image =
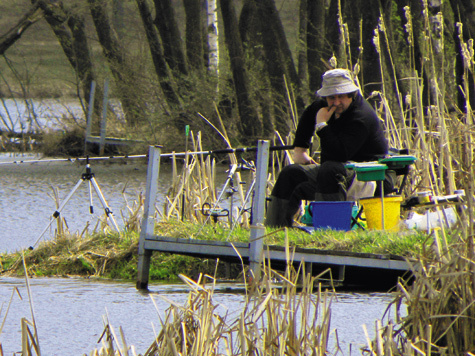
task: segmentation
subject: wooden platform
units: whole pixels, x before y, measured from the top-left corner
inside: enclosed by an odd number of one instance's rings
[[[293,258],[292,262],[296,268],[302,263],[306,263],[306,270],[312,269],[314,275],[330,268],[332,272],[332,277],[338,285],[349,286],[376,289],[389,289],[397,283],[397,279],[409,272],[409,266],[405,259],[399,256],[387,254],[374,254],[312,249],[297,247],[290,247],[290,253]],[[244,264],[249,264],[250,252],[250,244],[239,242],[233,243],[229,242],[205,240],[174,238],[161,236],[150,236],[145,239],[145,250],[185,255],[209,259],[218,259],[225,262],[241,263],[241,257]],[[284,269],[287,263],[287,253],[284,246],[264,245],[263,252],[266,258],[270,259],[272,267],[276,269]]]
[[[385,254],[368,254],[310,249],[295,247],[290,252],[285,250],[283,246],[265,246],[263,242],[266,231],[264,223],[265,203],[269,149],[269,141],[258,141],[257,152],[256,177],[252,207],[249,243],[236,243],[190,239],[181,239],[156,235],[155,230],[155,203],[158,192],[157,187],[160,157],[160,147],[150,147],[149,161],[142,227],[139,241],[137,289],[147,289],[149,277],[150,259],[155,251],[193,256],[201,258],[214,259],[218,258],[223,261],[248,264],[254,276],[260,277],[260,270],[264,259],[276,270],[284,270],[288,263],[292,263],[298,268],[303,262],[307,273],[311,271],[314,276],[324,271],[331,271],[331,279],[337,283],[347,286],[369,287],[374,290],[379,289],[386,290],[395,286],[400,276],[407,275],[411,266],[401,257]],[[289,255],[291,262],[287,261]],[[325,277],[330,279],[330,274]]]

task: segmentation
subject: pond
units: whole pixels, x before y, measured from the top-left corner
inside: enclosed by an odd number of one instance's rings
[[[163,296],[181,305],[185,302],[189,291],[184,285],[176,284],[170,285],[150,284],[150,293],[137,292],[133,283],[99,281],[90,279],[62,278],[35,278],[29,280],[31,295],[31,303],[37,327],[41,351],[43,355],[77,355],[90,354],[92,350],[99,349],[102,345],[98,341],[104,329],[104,318],[107,317],[116,334],[120,335],[119,328],[122,328],[127,345],[134,346],[137,353],[144,353],[152,343],[161,326],[159,316],[163,318],[169,304],[158,296]],[[336,329],[338,333],[339,345],[343,351],[340,355],[361,355],[359,348],[365,344],[364,324],[370,337],[374,336],[375,321],[381,319],[392,297],[389,293],[337,293],[331,305],[331,326],[332,334],[329,346],[334,351]],[[21,352],[21,335],[20,322],[21,318],[32,319],[28,293],[25,280],[16,278],[0,278],[0,299],[3,304],[2,321],[9,305],[10,307],[0,339],[5,356]],[[219,284],[216,289],[213,300],[222,316],[226,311],[230,318],[236,318],[242,310],[244,297],[241,291],[242,286],[231,284]],[[22,299],[16,293],[12,296],[14,288],[18,289]],[[156,301],[157,310],[153,304],[151,297]]]
[[[63,130],[67,124],[76,121],[80,122],[84,125],[85,118],[84,111],[80,102],[76,99],[62,100],[56,99],[46,99],[42,100],[28,99],[8,99],[0,98],[0,130],[18,133],[37,132],[44,130]],[[88,103],[82,103],[87,106]],[[112,105],[116,105],[113,101]]]

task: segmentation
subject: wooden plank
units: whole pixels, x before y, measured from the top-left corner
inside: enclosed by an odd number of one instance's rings
[[[239,259],[236,249],[244,260],[247,262],[249,258],[249,244],[245,243],[238,243],[231,244],[230,242],[205,240],[174,238],[156,235],[145,239],[145,249],[155,251],[189,255],[197,257],[228,259],[234,260]],[[294,262],[304,261],[310,263],[329,265],[346,266],[354,266],[366,268],[372,268],[405,271],[409,270],[409,265],[403,258],[399,256],[379,254],[357,253],[323,250],[313,249],[295,248],[294,258]],[[287,261],[284,247],[280,246],[264,246],[264,255],[272,260],[283,262]]]
[[[125,145],[130,144],[139,143],[143,143],[146,141],[138,140],[124,139],[120,138],[106,137],[104,142],[107,144]],[[87,142],[94,143],[100,143],[102,139],[98,136],[88,136],[86,139]]]

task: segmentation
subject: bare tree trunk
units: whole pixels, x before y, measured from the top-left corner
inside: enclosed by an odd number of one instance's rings
[[[153,22],[153,19],[149,8],[147,4],[146,0],[136,0],[137,5],[141,16],[149,46],[156,73],[162,90],[166,98],[168,104],[173,108],[180,107],[180,100],[173,87],[171,81],[171,74],[169,70],[163,54],[161,44]]]
[[[292,53],[287,41],[285,31],[275,4],[274,0],[262,0],[262,4],[258,8],[259,14],[262,16],[261,19],[268,18],[268,21],[262,21],[271,26],[270,30],[275,33],[276,43],[281,54],[280,57],[283,62],[287,79],[292,84],[294,88],[298,88],[300,85],[299,79],[294,62]]]
[[[124,21],[125,17],[124,0],[112,0],[112,22],[114,29],[120,37],[121,37],[126,34],[126,30]]]
[[[73,39],[72,45],[76,60],[76,70],[82,86],[85,100],[88,100],[90,96],[91,84],[95,79],[95,77],[91,55],[89,50],[88,39],[85,27],[84,19],[74,14],[71,14],[68,20],[68,26],[71,31]],[[102,100],[94,100],[96,113],[100,113],[102,108]],[[98,98],[102,98],[102,91],[99,86],[96,86],[96,94]]]
[[[331,51],[325,50],[325,23],[326,19],[325,12],[325,0],[301,0],[301,2],[307,4],[307,13],[308,19],[306,29],[307,57],[309,90],[313,91],[317,90],[321,85],[321,76],[326,69],[321,61],[327,61],[332,55]]]
[[[410,7],[413,17],[412,21],[413,25],[414,39],[414,53],[415,61],[414,65],[416,69],[417,73],[423,80],[422,87],[422,98],[423,106],[429,106],[429,80],[427,77],[426,71],[423,67],[424,59],[427,54],[423,53],[424,41],[418,34],[424,34],[424,27],[422,17],[423,11],[422,2],[418,0],[410,0]]]
[[[299,0],[299,33],[297,49],[298,73],[299,79],[301,83],[308,84],[308,73],[307,50],[307,26],[309,22],[309,13],[307,4],[307,0]]]
[[[271,83],[274,117],[274,127],[282,136],[286,136],[290,132],[291,124],[288,113],[289,109],[287,101],[286,89],[284,80],[285,72],[285,65],[282,60],[281,53],[279,50],[278,42],[275,33],[267,22],[261,22],[262,42],[265,55],[264,59],[267,70],[268,79]],[[262,10],[258,10],[259,18],[262,18],[263,14]]]
[[[203,44],[202,23],[202,13],[201,0],[183,0],[186,16],[186,53],[189,65],[196,70],[201,71],[204,69]]]
[[[357,14],[364,14],[364,20],[362,24],[362,37],[363,41],[362,45],[363,51],[361,67],[361,83],[364,93],[368,95],[374,91],[380,91],[382,86],[382,80],[379,65],[378,54],[373,43],[374,33],[378,26],[378,21],[380,13],[380,0],[362,0],[359,4],[360,10]],[[353,31],[359,34],[359,25],[361,18],[355,18],[352,22],[354,27]],[[359,39],[354,37],[352,46],[356,49],[359,47]],[[354,12],[351,2],[347,8],[347,12]],[[355,57],[357,53],[353,52]],[[384,66],[385,62],[380,64]],[[385,51],[385,47],[381,50]]]
[[[325,27],[325,39],[330,53],[336,57],[338,61],[338,67],[342,66],[341,65],[340,46],[340,30],[338,22],[338,16],[340,9],[340,0],[330,0],[330,2],[326,16],[324,25]],[[325,58],[326,61],[330,58]]]
[[[154,22],[159,32],[163,47],[163,51],[165,59],[172,70],[176,70],[185,75],[189,74],[188,73],[185,56],[183,50],[183,46],[179,29],[176,20],[175,14],[171,0],[154,0],[156,15],[155,21]]]
[[[219,47],[218,24],[218,19],[217,0],[207,0],[207,29],[208,49],[209,53],[208,58],[208,68],[209,72],[219,78]]]
[[[236,94],[241,121],[241,132],[247,141],[251,142],[262,135],[262,123],[259,118],[256,110],[250,96],[249,87],[249,82],[245,68],[244,59],[244,54],[238,28],[236,14],[232,0],[220,0],[220,4],[222,13],[225,36],[225,41],[228,49]]]
[[[135,77],[131,66],[127,64],[125,53],[120,44],[116,34],[113,30],[106,12],[106,3],[102,0],[88,0],[91,14],[104,55],[107,60],[116,84],[118,93],[126,119],[129,125],[136,126],[145,118],[145,113],[139,86],[135,81]]]
[[[285,35],[282,24],[273,0],[265,0],[256,2],[258,19],[268,18],[266,21],[259,20],[261,26],[262,42],[265,54],[265,61],[267,68],[270,82],[274,92],[274,107],[275,127],[282,135],[286,135],[290,132],[292,119],[296,121],[298,118],[292,118],[289,103],[288,89],[296,96],[297,108],[296,107],[297,114],[302,110],[304,105],[299,92],[300,83]]]
[[[55,34],[68,60],[75,71],[85,100],[89,100],[91,87],[91,83],[95,80],[92,58],[89,49],[88,38],[85,27],[84,19],[79,15],[73,12],[67,11],[64,7],[62,2],[42,1],[37,2],[43,10],[46,20]],[[94,113],[99,114],[102,110],[102,100],[94,100]],[[98,130],[99,126],[98,115],[94,116],[93,128]],[[96,88],[96,98],[102,98],[102,92],[99,85]]]
[[[18,22],[15,26],[8,30],[5,34],[0,36],[0,55],[3,55],[7,49],[13,45],[32,24],[43,18],[43,13],[38,4],[36,2],[32,7]]]
[[[239,30],[244,47],[247,52],[246,57],[250,59],[250,63],[258,64],[261,69],[260,64],[265,62],[265,57],[262,45],[262,37],[260,19],[257,10],[255,0],[246,0],[243,5],[239,19]],[[255,80],[260,84],[259,88],[256,88],[255,100],[259,108],[261,114],[263,125],[263,133],[264,137],[273,137],[275,129],[273,113],[273,95],[268,91],[269,83],[268,72],[258,69],[253,73]],[[254,66],[253,70],[258,66]]]
[[[255,0],[246,0],[243,5],[239,19],[239,31],[244,48],[249,52],[252,57],[252,60],[261,60],[263,59],[261,26],[256,4]]]

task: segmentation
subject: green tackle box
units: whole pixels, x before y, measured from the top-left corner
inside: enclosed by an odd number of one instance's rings
[[[381,160],[380,158],[379,163],[387,165],[389,169],[394,169],[403,168],[412,164],[417,160],[417,158],[411,155],[397,155],[382,159]]]
[[[381,181],[385,179],[385,172],[388,167],[384,164],[354,164],[353,168],[356,173],[358,181]]]

